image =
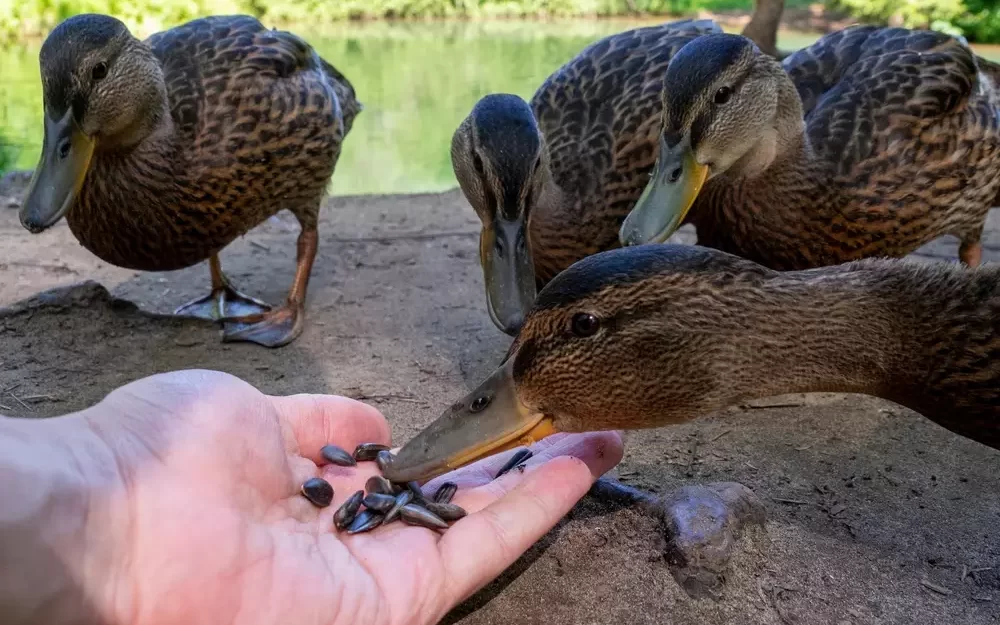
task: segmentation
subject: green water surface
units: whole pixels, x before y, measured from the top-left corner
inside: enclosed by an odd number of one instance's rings
[[[555,22],[397,22],[345,23],[315,34],[293,28],[351,80],[365,108],[347,139],[332,184],[332,194],[408,193],[441,191],[456,186],[448,155],[452,133],[480,96],[494,92],[510,92],[528,99],[549,74],[599,37],[653,22],[628,20],[595,20]],[[39,42],[0,50],[0,135],[13,168],[33,168],[37,162],[42,136],[42,108],[38,59]],[[817,36],[783,32],[778,46],[789,50],[812,42]]]

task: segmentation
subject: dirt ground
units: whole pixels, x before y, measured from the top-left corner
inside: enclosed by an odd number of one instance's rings
[[[681,625],[898,624],[975,625],[1000,622],[1000,453],[953,435],[908,410],[862,396],[818,395],[777,398],[673,428],[628,434],[626,458],[614,473],[625,483],[665,494],[685,484],[735,480],[751,487],[766,505],[768,523],[743,535],[724,585],[714,598],[692,600],[676,584],[664,560],[664,539],[656,522],[629,509],[608,509],[588,498],[508,572],[451,614],[447,621],[468,624],[546,623],[552,625],[666,623]],[[64,223],[36,237],[19,227],[16,210],[24,181],[0,189],[0,307],[0,405],[0,413],[36,419],[88,407],[118,385],[157,372],[192,367],[219,369],[238,375],[269,393],[326,392],[358,397],[380,408],[392,423],[397,443],[403,442],[489,371],[509,344],[486,315],[477,255],[477,220],[458,192],[433,195],[334,198],[327,202],[322,218],[320,249],[310,288],[307,329],[295,344],[277,350],[219,342],[219,330],[212,324],[155,317],[208,290],[207,266],[163,274],[134,273],[106,265],[79,246]],[[223,266],[240,289],[269,301],[280,302],[292,277],[297,225],[283,214],[233,244],[222,255]],[[1000,261],[1000,213],[994,210],[986,240],[988,259]],[[956,242],[947,239],[921,249],[922,258],[954,260]]]

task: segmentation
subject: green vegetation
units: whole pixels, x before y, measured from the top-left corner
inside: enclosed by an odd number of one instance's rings
[[[308,25],[312,28],[344,20],[439,18],[483,19],[524,17],[547,18],[598,16],[622,16],[640,13],[648,15],[682,15],[698,11],[750,10],[753,0],[0,0],[0,42],[42,36],[56,24],[75,14],[93,12],[115,15],[127,23],[136,34],[148,34],[193,18],[207,15],[241,13],[253,15],[276,25]],[[810,0],[788,0],[788,6],[806,6]]]
[[[952,34],[965,36],[969,41],[984,43],[1000,42],[1000,3],[996,0],[826,0],[832,9],[843,11],[863,21],[899,25],[914,28],[930,28]]]

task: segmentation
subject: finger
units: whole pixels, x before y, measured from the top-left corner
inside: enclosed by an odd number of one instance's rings
[[[593,480],[592,472],[581,459],[563,456],[551,460],[520,476],[519,483],[504,497],[453,525],[440,540],[439,546],[447,578],[444,589],[450,595],[448,605],[454,605],[462,601],[498,575],[557,523],[588,490]]]
[[[595,480],[620,462],[623,452],[621,435],[615,431],[581,434],[557,434],[542,440],[528,448],[535,454],[523,464],[529,468],[559,456],[574,456],[584,460],[594,473]],[[478,462],[430,481],[424,488],[425,493],[433,495],[444,482],[453,482],[458,486],[462,504],[478,509],[483,507],[496,498],[503,495],[512,485],[510,476],[517,474],[516,470],[495,481],[496,474],[512,456],[525,448],[521,447],[486,458]]]
[[[326,444],[338,445],[351,453],[359,443],[370,442],[389,445],[391,441],[389,424],[377,409],[361,402],[341,396],[304,394],[284,397],[269,397],[290,430],[295,452],[317,464],[325,464],[319,451]]]

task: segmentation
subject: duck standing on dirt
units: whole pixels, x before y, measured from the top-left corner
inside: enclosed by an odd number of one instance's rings
[[[392,481],[425,480],[478,459],[561,432],[649,429],[680,423],[752,400],[792,393],[827,392],[859,393],[884,398],[912,409],[953,432],[1000,450],[1000,265],[971,269],[960,265],[893,259],[868,259],[837,266],[783,273],[717,250],[696,246],[661,244],[615,249],[583,259],[545,285],[504,361],[487,379],[404,445],[385,474]],[[730,543],[723,538],[752,507],[741,484],[718,493],[705,488],[684,491],[653,506],[655,512],[674,520],[675,540],[694,547],[685,557],[692,562],[706,562],[720,552],[696,548]],[[644,497],[619,483],[603,481],[595,495],[609,500],[631,502]],[[686,524],[692,518],[715,519],[715,526]]]
[[[686,20],[621,32],[591,44],[546,79],[528,103],[516,95],[494,94],[483,97],[453,135],[451,154],[454,171],[463,193],[481,220],[480,255],[490,317],[503,332],[515,335],[539,288],[578,259],[619,245],[618,229],[647,184],[656,159],[660,132],[662,82],[671,58],[685,45],[703,35],[723,32],[712,20]],[[750,27],[767,41],[773,41],[784,2],[774,0],[760,0]]]
[[[997,66],[977,57],[964,42],[939,32],[860,26],[833,33],[788,57],[782,64],[739,35],[713,34],[695,39],[675,55],[665,73],[662,131],[656,168],[643,195],[620,228],[623,245],[664,241],[686,221],[695,224],[699,243],[744,257],[775,269],[804,269],[871,257],[901,257],[944,234],[956,235],[961,241],[959,256],[967,265],[977,266],[981,257],[980,239],[986,217],[1000,189],[1000,93],[995,82]]]
[[[73,234],[86,248],[110,264],[145,271],[177,270],[209,259],[212,294],[177,309],[176,313],[224,321],[224,341],[249,341],[274,348],[292,342],[302,330],[307,286],[317,250],[318,211],[345,137],[361,107],[350,82],[294,33],[266,29],[257,19],[245,16],[212,17],[195,20],[139,41],[122,22],[108,15],[76,15],[57,26],[43,44],[40,55],[45,114],[45,137],[42,155],[20,214],[21,224],[32,232],[42,232],[65,216]],[[296,274],[285,304],[275,309],[234,289],[222,271],[218,255],[225,246],[283,208],[292,212],[300,223]]]

